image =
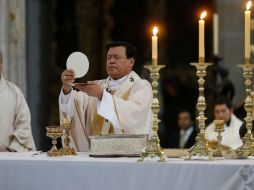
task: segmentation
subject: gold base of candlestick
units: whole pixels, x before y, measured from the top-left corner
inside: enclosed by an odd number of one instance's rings
[[[159,141],[160,143],[158,136],[155,135],[151,137],[148,144],[148,148],[147,146],[146,148],[142,150],[140,157],[141,158],[137,160],[139,161],[143,161],[143,160],[148,157],[152,158],[156,158],[156,157],[160,159],[157,161],[164,162],[165,162],[164,154],[164,150],[160,147]]]
[[[191,63],[191,65],[196,67],[197,71],[196,73],[199,78],[198,80],[199,88],[199,95],[197,104],[198,116],[197,118],[200,131],[195,139],[196,143],[188,150],[188,154],[185,159],[186,160],[190,160],[192,156],[209,156],[209,160],[213,160],[212,153],[213,155],[213,150],[208,146],[208,142],[205,137],[205,122],[206,118],[204,112],[206,108],[206,101],[204,95],[204,87],[205,81],[204,77],[206,76],[206,68],[212,64],[208,63],[205,63],[205,59],[202,57],[199,58],[199,63]]]
[[[243,145],[237,149],[235,151],[235,158],[238,159],[245,159],[249,156],[254,155],[253,141],[252,130],[251,132],[252,126],[252,122],[253,120],[252,115],[253,105],[253,101],[251,97],[252,85],[253,75],[253,71],[254,65],[250,64],[250,59],[246,59],[245,62],[246,63],[238,66],[242,68],[243,68],[243,75],[245,79],[245,85],[246,97],[244,107],[246,112],[246,116],[244,119],[246,124],[247,132],[244,137],[243,140]]]
[[[251,134],[246,134],[243,139],[243,145],[237,149],[236,148],[234,158],[237,159],[246,159],[249,157],[247,156],[252,156],[253,154],[253,138]]]
[[[61,154],[62,156],[67,155],[77,155],[76,151],[72,148],[68,147],[64,147],[66,148],[61,149]]]
[[[151,106],[153,114],[153,129],[152,127],[153,132],[152,136],[150,138],[148,143],[148,147],[142,150],[139,161],[143,161],[144,159],[149,157],[152,158],[158,158],[158,161],[164,162],[165,160],[164,152],[162,148],[160,146],[160,141],[157,134],[158,128],[158,124],[160,120],[158,119],[159,107],[158,92],[157,87],[158,89],[159,70],[165,66],[163,65],[158,65],[154,63],[156,63],[155,61],[157,60],[153,60],[153,64],[151,65],[147,65],[144,67],[150,70],[150,74],[152,81],[153,97],[152,106]]]
[[[205,138],[205,134],[203,133],[199,133],[196,138],[195,137],[196,143],[189,149],[188,150],[188,154],[185,158],[185,160],[189,160],[193,157],[191,156],[200,156],[200,157],[204,156],[208,156],[209,161],[210,160],[213,160],[213,151],[208,145],[208,143],[206,139]]]

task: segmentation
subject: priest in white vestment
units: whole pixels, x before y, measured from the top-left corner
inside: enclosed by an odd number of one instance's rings
[[[15,151],[19,152],[24,151],[35,150],[35,146],[33,136],[32,137],[30,112],[24,97],[20,89],[12,83],[8,81],[6,81],[2,75],[3,57],[0,51],[0,151]]]
[[[152,126],[152,114],[151,110],[152,96],[152,89],[150,83],[146,80],[142,80],[132,69],[135,61],[136,49],[130,44],[126,42],[114,42],[108,46],[106,69],[108,75],[109,75],[107,79],[98,81],[88,81],[87,84],[74,85],[79,91],[74,90],[70,84],[74,82],[75,78],[75,73],[71,70],[65,70],[62,74],[62,79],[63,87],[59,97],[60,119],[64,116],[72,117],[74,127],[71,132],[72,142],[72,146],[78,151],[88,151],[89,147],[89,135],[114,134],[150,134]]]
[[[214,115],[216,120],[224,120],[224,132],[221,133],[222,137],[222,139],[221,144],[234,150],[236,149],[242,145],[242,141],[240,137],[239,131],[241,126],[244,123],[233,114],[233,109],[231,103],[227,101],[228,100],[222,98],[215,103],[214,108]],[[207,140],[212,142],[217,140],[218,133],[214,131],[215,129],[215,125],[213,121],[210,125],[208,125],[205,131]]]

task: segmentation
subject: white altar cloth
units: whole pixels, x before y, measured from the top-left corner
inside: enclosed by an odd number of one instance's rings
[[[203,160],[195,160],[185,161],[182,159],[167,159],[166,163],[154,162],[136,162],[137,158],[95,158],[89,157],[87,153],[80,153],[76,156],[54,157],[55,158],[47,157],[46,153],[42,153],[37,155],[32,155],[32,153],[0,153],[0,190],[93,190],[163,190],[167,189],[174,190],[204,190],[220,190],[250,189],[254,189],[254,156],[246,160],[225,160],[221,159],[213,161]]]

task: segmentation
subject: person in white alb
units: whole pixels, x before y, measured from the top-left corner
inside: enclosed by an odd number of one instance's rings
[[[11,151],[15,151],[20,152],[24,151],[35,150],[35,146],[33,136],[32,137],[30,112],[24,97],[20,89],[12,83],[8,81],[6,81],[2,75],[3,57],[0,51],[0,152]]]
[[[239,134],[240,127],[242,126],[243,122],[239,119],[233,114],[233,109],[231,103],[226,99],[222,98],[218,100],[217,100],[215,104],[214,105],[214,114],[215,120],[224,120],[224,132],[221,133],[222,137],[222,139],[221,144],[234,150],[241,146],[242,145],[242,141]],[[217,137],[218,133],[214,131],[215,127],[215,125],[213,121],[205,130],[206,137],[208,141],[214,142],[217,141]]]
[[[75,80],[75,73],[71,70],[64,70],[61,76],[63,85],[59,98],[60,119],[67,116],[73,118],[73,123],[74,127],[71,132],[72,142],[72,146],[78,151],[87,151],[89,148],[89,141],[88,137],[91,135],[110,134],[150,134],[152,125],[152,114],[151,110],[152,96],[152,89],[150,83],[146,80],[142,80],[132,69],[135,61],[136,53],[136,48],[127,42],[112,42],[107,48],[106,70],[108,75],[109,75],[107,79],[98,81],[89,81],[85,84],[74,85],[79,91],[73,90],[71,85]]]

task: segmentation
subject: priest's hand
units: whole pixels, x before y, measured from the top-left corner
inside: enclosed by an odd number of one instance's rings
[[[3,146],[0,146],[0,152],[8,152],[7,148]]]
[[[86,83],[76,84],[75,83],[75,88],[77,88],[79,90],[84,92],[90,96],[96,97],[100,99],[102,98],[103,94],[103,90],[100,86],[96,81],[87,81]]]
[[[67,69],[63,71],[61,75],[61,79],[63,86],[63,93],[66,94],[70,93],[70,92],[72,88],[71,84],[75,81],[75,74],[73,70],[71,70]]]

